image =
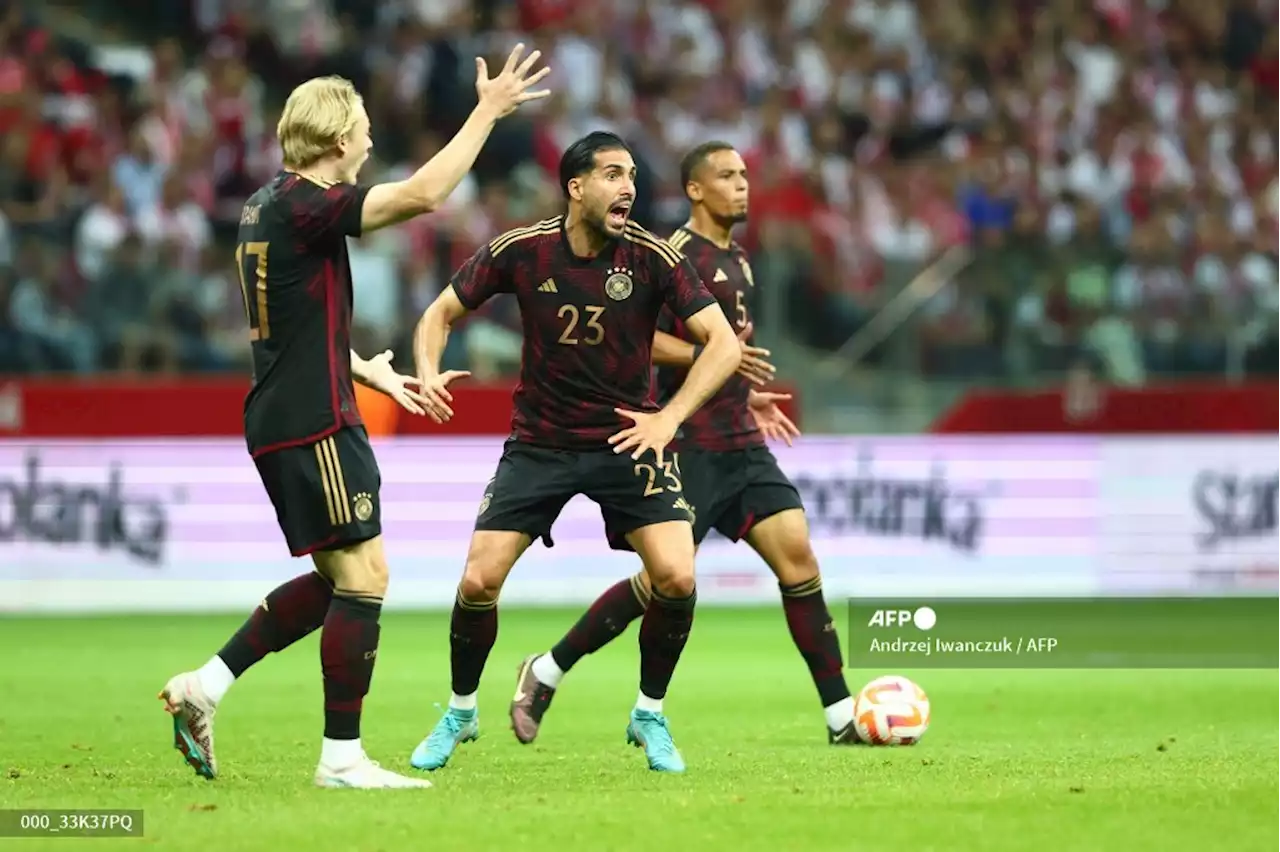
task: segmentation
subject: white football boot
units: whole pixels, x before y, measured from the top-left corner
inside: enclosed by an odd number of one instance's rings
[[[317,767],[314,779],[316,786],[326,788],[384,789],[428,788],[433,785],[428,780],[404,776],[383,768],[377,762],[362,754],[360,759],[351,766],[338,770],[328,767],[322,762]]]
[[[186,762],[195,770],[196,774],[208,780],[215,778],[217,773],[217,764],[214,752],[213,721],[217,706],[206,694],[195,672],[185,672],[170,679],[158,696],[165,702],[165,710],[173,717],[174,747],[181,752]]]

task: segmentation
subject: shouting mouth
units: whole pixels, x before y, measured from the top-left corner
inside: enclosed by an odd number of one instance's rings
[[[624,200],[616,203],[610,207],[606,217],[607,223],[611,228],[618,229],[622,229],[625,225],[628,219],[632,204],[631,200]]]

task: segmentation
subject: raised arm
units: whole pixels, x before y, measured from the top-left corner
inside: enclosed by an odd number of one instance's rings
[[[364,198],[361,220],[362,231],[367,232],[398,223],[435,210],[442,206],[461,180],[470,170],[498,120],[514,111],[523,102],[548,97],[549,90],[529,91],[530,87],[545,77],[551,69],[545,67],[530,74],[540,55],[536,50],[521,62],[524,45],[519,43],[513,50],[500,74],[491,81],[484,58],[476,58],[478,104],[462,127],[449,143],[408,179],[373,186]]]

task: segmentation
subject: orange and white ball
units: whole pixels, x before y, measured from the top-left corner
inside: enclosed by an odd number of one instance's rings
[[[930,724],[930,702],[925,692],[911,680],[902,676],[890,675],[871,680],[856,696],[854,711],[856,730],[864,742],[875,745],[910,745],[916,743],[924,734]]]

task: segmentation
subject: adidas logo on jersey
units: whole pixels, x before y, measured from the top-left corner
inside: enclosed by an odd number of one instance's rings
[[[545,281],[537,288],[539,292],[550,293],[557,293],[558,290],[554,280],[549,278]]]
[[[713,278],[713,282],[723,282],[728,280],[727,274],[721,269],[717,269]]]

